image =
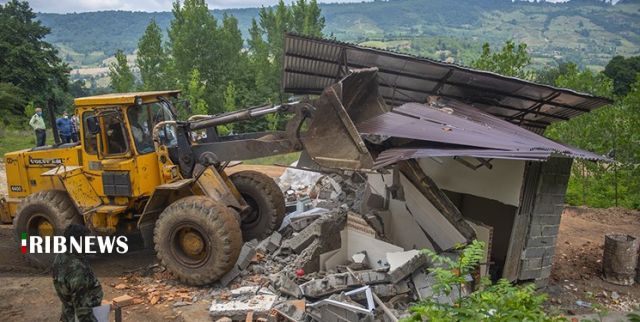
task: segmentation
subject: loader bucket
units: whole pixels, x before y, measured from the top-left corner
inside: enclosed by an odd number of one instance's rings
[[[310,160],[322,168],[349,170],[371,169],[373,165],[373,159],[354,124],[358,123],[384,113],[389,110],[378,92],[377,75],[377,68],[355,70],[335,84],[326,88],[316,100],[312,102],[314,107],[307,130],[302,136],[301,140],[305,148],[299,166],[313,168],[318,168],[305,164]]]

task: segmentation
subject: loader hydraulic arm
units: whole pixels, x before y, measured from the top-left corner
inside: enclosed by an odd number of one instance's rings
[[[188,122],[176,122],[177,130],[177,146],[168,148],[171,159],[179,164],[183,177],[191,177],[196,163],[207,165],[229,161],[246,160],[275,155],[303,151],[301,159],[307,163],[298,166],[320,169],[349,170],[370,169],[373,164],[373,159],[354,124],[386,112],[388,108],[380,96],[376,79],[377,69],[373,68],[353,71],[336,83],[328,87],[315,100],[307,100],[279,105],[270,105],[245,109],[213,116],[203,115],[192,116]],[[220,136],[216,130],[217,126],[255,119],[274,113],[294,115],[287,123],[284,131],[259,132],[235,134]],[[162,124],[158,124],[154,130],[155,134]],[[197,133],[206,131],[206,136]]]

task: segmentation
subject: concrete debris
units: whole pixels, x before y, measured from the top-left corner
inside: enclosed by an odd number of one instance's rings
[[[239,288],[231,291],[231,298],[226,300],[214,300],[209,310],[209,314],[214,318],[225,317],[229,317],[234,320],[239,319],[243,319],[249,312],[253,312],[253,316],[267,316],[269,311],[273,306],[277,298],[277,296],[269,291],[258,286],[248,286]]]
[[[330,274],[321,279],[315,279],[301,285],[302,290],[304,295],[308,297],[317,298],[343,291],[355,286],[369,285],[376,284],[385,283],[389,281],[389,276],[385,273],[373,271],[354,271],[355,277],[348,273],[342,273]]]
[[[219,283],[223,286],[225,287],[230,284],[233,280],[239,276],[240,276],[241,272],[238,268],[237,265],[233,265],[235,266],[228,272],[220,278]]]
[[[259,250],[266,253],[272,253],[277,250],[280,246],[282,241],[282,235],[276,231],[276,232],[272,233],[269,237],[260,242],[260,243],[257,248]]]
[[[295,215],[290,217],[290,224],[294,231],[300,231],[311,224],[314,220],[318,218],[322,215],[329,212],[329,210],[322,208],[312,208],[314,209],[307,210],[303,212],[295,214]]]
[[[366,251],[362,251],[362,252],[354,254],[350,257],[353,263],[349,266],[353,269],[357,270],[361,270],[369,268],[368,259],[366,253]]]
[[[403,233],[401,227],[383,225],[397,214],[381,209],[386,202],[380,191],[372,189],[360,175],[342,176],[335,174],[324,176],[288,168],[279,183],[286,196],[289,212],[285,217],[280,229],[261,241],[251,241],[244,244],[234,269],[220,279],[222,287],[211,293],[213,299],[209,312],[213,318],[227,317],[236,320],[273,321],[397,321],[397,317],[407,317],[408,308],[413,301],[431,298],[450,303],[470,292],[469,283],[464,289],[447,296],[434,293],[435,276],[426,269],[435,266],[408,238],[407,243],[395,244],[386,239],[388,227],[395,235]],[[188,305],[194,302],[181,298],[174,306]],[[232,283],[242,287],[229,291],[226,287]],[[457,253],[451,252],[445,255],[455,260]],[[420,225],[414,224],[421,234],[425,234]],[[413,215],[407,211],[408,218]]]
[[[291,296],[297,299],[302,298],[303,292],[301,288],[295,281],[284,274],[278,274],[278,280],[275,286],[276,286],[281,293]]]
[[[236,266],[241,270],[245,270],[249,265],[256,254],[256,247],[257,241],[253,240],[252,241],[246,242],[243,246],[241,250],[240,254],[236,263]]]
[[[273,308],[272,312],[269,317],[271,322],[271,317],[275,315],[274,321],[304,321],[306,314],[306,300],[290,300],[278,304]]]
[[[417,270],[427,265],[428,260],[426,256],[417,250],[412,250],[404,252],[387,253],[387,260],[390,266],[389,270],[389,274],[392,282],[396,283],[410,275]]]

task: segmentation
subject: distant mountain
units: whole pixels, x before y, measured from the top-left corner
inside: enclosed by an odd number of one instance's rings
[[[502,0],[391,0],[357,3],[333,4],[320,4],[327,23],[325,33],[341,40],[403,51],[441,59],[451,59],[465,63],[478,53],[481,43],[486,42],[496,45],[510,39],[527,43],[537,64],[547,64],[557,61],[571,60],[585,66],[600,68],[614,55],[640,55],[640,0],[623,0],[613,6],[609,1],[587,0],[574,0],[563,3],[537,2]],[[103,11],[99,12],[64,14],[38,13],[39,19],[53,31],[47,38],[61,50],[61,55],[74,66],[96,66],[119,48],[132,54],[148,22],[153,18],[166,30],[173,15],[169,12],[149,13],[145,12]],[[214,10],[213,14],[220,18],[225,12],[238,18],[241,30],[246,33],[252,18],[258,14],[258,8]]]

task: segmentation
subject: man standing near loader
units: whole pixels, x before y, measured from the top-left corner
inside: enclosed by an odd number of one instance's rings
[[[46,141],[46,129],[44,120],[42,116],[42,109],[38,107],[39,108],[35,108],[35,114],[30,118],[29,125],[34,129],[36,138],[36,146],[44,146]]]
[[[60,319],[61,322],[74,322],[76,317],[79,322],[90,322],[97,321],[93,313],[93,307],[100,306],[103,296],[103,292],[100,284],[98,280],[95,276],[86,258],[83,254],[73,253],[70,252],[58,254],[54,260],[52,270],[54,287],[58,296],[62,302],[62,311]],[[73,238],[78,240],[89,234],[89,230],[84,226],[76,224],[71,224],[65,229],[64,236],[67,241]]]
[[[71,143],[72,127],[71,120],[69,119],[67,111],[63,111],[63,116],[57,119],[56,122],[57,129],[62,143]]]

